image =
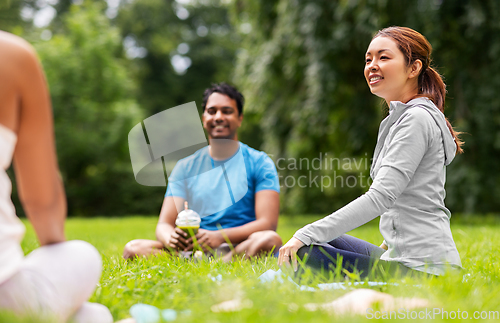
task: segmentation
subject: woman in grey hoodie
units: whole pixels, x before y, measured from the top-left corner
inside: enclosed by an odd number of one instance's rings
[[[445,85],[441,77],[430,65],[432,47],[425,37],[412,29],[403,27],[389,27],[378,32],[372,40],[366,53],[364,75],[372,93],[384,99],[389,107],[389,114],[381,123],[370,173],[373,183],[367,193],[330,215],[300,229],[280,250],[278,261],[280,265],[291,262],[297,271],[297,256],[303,258],[307,252],[307,264],[317,268],[327,269],[336,265],[336,260],[342,256],[344,268],[351,272],[358,269],[363,277],[373,272],[376,263],[390,269],[406,273],[414,270],[436,275],[443,274],[448,267],[461,269],[461,261],[450,230],[450,212],[444,205],[446,167],[453,159],[456,153],[462,153],[462,143],[444,115]],[[380,247],[344,234],[380,215],[380,230],[384,240]]]

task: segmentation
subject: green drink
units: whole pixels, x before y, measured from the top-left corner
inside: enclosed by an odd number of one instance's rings
[[[185,209],[179,213],[175,223],[177,227],[185,232],[191,237],[195,236],[198,232],[199,227],[200,225],[201,219],[198,213],[193,210],[188,209],[188,203],[186,200],[185,205]]]
[[[192,225],[179,225],[178,227],[185,232],[191,237],[197,234],[199,227],[199,225],[196,226]]]

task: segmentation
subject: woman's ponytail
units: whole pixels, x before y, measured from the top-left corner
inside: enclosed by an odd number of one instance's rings
[[[446,91],[446,86],[440,74],[430,66],[425,66],[424,64],[423,69],[419,77],[419,96],[423,96],[431,99],[438,108],[444,115],[444,107]],[[463,141],[460,140],[459,136],[461,133],[454,130],[449,120],[445,117],[447,125],[454,139],[457,146],[457,154],[463,153]]]

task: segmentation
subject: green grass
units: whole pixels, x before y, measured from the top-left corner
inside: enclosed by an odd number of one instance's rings
[[[326,312],[308,312],[303,305],[307,303],[322,303],[334,300],[348,291],[341,290],[308,292],[299,290],[289,282],[261,284],[258,277],[268,269],[278,270],[276,258],[264,258],[252,261],[238,260],[226,265],[218,260],[203,259],[199,261],[188,261],[168,255],[128,262],[121,259],[121,253],[126,242],[138,238],[153,239],[157,217],[130,217],[123,218],[68,219],[66,227],[67,239],[79,239],[91,242],[102,253],[104,266],[100,283],[91,300],[109,306],[115,320],[129,317],[129,309],[133,304],[142,303],[154,305],[161,309],[189,310],[191,314],[180,314],[176,321],[189,322],[330,322],[339,319]],[[379,287],[374,289],[397,296],[426,298],[433,304],[430,308],[441,308],[449,312],[468,311],[469,318],[477,311],[500,311],[500,266],[497,258],[500,253],[500,224],[497,217],[458,221],[452,224],[453,233],[465,269],[460,273],[433,279],[425,278],[399,279],[391,281],[398,283]],[[286,242],[297,229],[318,217],[281,217],[278,232]],[[215,313],[210,310],[212,305],[238,297],[251,301],[252,306],[233,313]],[[378,228],[378,221],[372,222],[351,232],[355,236],[376,244],[382,241]],[[302,282],[314,287],[321,282],[329,282],[340,279],[332,275],[326,277],[307,271]],[[38,246],[30,225],[22,245],[25,252],[29,252]],[[370,321],[364,315],[341,319],[341,321]],[[16,322],[12,318],[0,315],[0,322]],[[464,274],[470,274],[468,281],[462,282]],[[220,274],[222,281],[210,279]],[[439,314],[434,321],[442,321]]]

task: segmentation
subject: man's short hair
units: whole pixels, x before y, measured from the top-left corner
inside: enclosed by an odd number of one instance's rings
[[[244,103],[244,96],[234,87],[223,82],[219,84],[212,84],[212,87],[206,89],[203,94],[203,111],[205,111],[207,102],[210,95],[215,92],[223,94],[236,101],[239,115],[242,115]]]

